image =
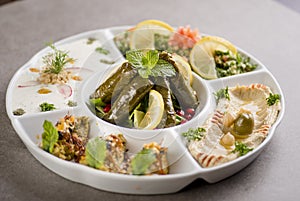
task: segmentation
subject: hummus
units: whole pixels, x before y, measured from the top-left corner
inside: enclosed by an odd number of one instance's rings
[[[205,131],[201,140],[193,140],[189,141],[188,148],[193,157],[195,158],[202,167],[213,167],[233,160],[245,154],[238,150],[237,149],[237,144],[241,144],[249,151],[253,150],[261,144],[267,136],[270,128],[277,118],[278,113],[280,110],[280,102],[276,101],[273,105],[268,104],[268,98],[272,92],[270,88],[261,84],[252,84],[248,86],[238,86],[227,89],[228,95],[218,98],[218,102],[215,111],[206,121],[203,126]],[[238,123],[236,122],[242,122],[239,128],[235,128]],[[243,117],[242,120],[238,118]],[[236,131],[242,131],[239,133]]]

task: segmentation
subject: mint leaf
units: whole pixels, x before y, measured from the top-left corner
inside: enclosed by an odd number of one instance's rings
[[[53,153],[54,144],[58,141],[59,135],[57,130],[50,121],[45,120],[43,124],[44,131],[42,135],[42,148],[47,151],[51,153]]]
[[[148,78],[151,74],[152,76],[152,71],[150,69],[146,68],[142,68],[138,70],[139,75],[143,78]]]
[[[166,77],[174,76],[176,72],[172,64],[162,59],[159,59],[159,52],[156,50],[149,50],[145,52],[146,51],[138,50],[133,50],[126,52],[126,58],[131,65],[135,68],[139,70],[138,71],[141,77],[146,78],[150,76],[155,76],[153,77],[162,76],[168,76]]]
[[[160,76],[164,76],[168,77],[175,76],[176,74],[175,67],[174,69],[173,65],[166,61],[162,59],[159,59],[156,65],[152,70],[152,74],[151,75],[155,77]]]
[[[130,64],[136,68],[143,68],[143,64],[142,60],[143,56],[143,52],[140,50],[130,50],[132,51],[127,51],[126,54],[126,58],[129,62]]]
[[[135,175],[142,175],[148,173],[147,171],[152,164],[156,161],[156,157],[154,153],[153,153],[151,149],[144,149],[135,155],[131,162],[132,172]]]
[[[150,51],[146,52],[145,56],[143,58],[145,59],[143,60],[147,62],[146,63],[145,65],[149,68],[151,69],[156,66],[157,63],[159,59],[159,54],[157,50],[148,50]]]
[[[106,142],[102,139],[98,137],[97,137],[88,141],[86,148],[85,155],[86,153],[86,161],[89,166],[99,169],[104,165],[104,163],[106,156]]]

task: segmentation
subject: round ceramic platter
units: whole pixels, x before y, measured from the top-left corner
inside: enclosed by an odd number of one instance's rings
[[[111,72],[113,67],[121,63],[124,59],[112,40],[114,36],[124,31],[130,27],[115,27],[111,28],[96,30],[79,34],[54,43],[58,49],[68,50],[70,57],[77,58],[70,68],[81,77],[81,81],[73,80],[68,83],[72,90],[70,94],[65,94],[55,85],[48,86],[52,91],[51,95],[47,94],[41,95],[36,92],[41,88],[34,82],[39,75],[32,70],[42,65],[42,57],[49,52],[50,48],[43,49],[34,56],[16,72],[8,87],[6,98],[6,109],[14,128],[23,142],[36,159],[49,169],[67,179],[94,187],[98,189],[114,192],[133,194],[164,194],[178,191],[198,178],[214,183],[232,175],[245,167],[258,156],[271,139],[284,114],[285,106],[283,94],[279,85],[276,80],[263,64],[243,50],[237,49],[240,53],[250,57],[252,61],[258,65],[257,69],[252,72],[214,80],[205,80],[194,74],[193,88],[198,92],[200,101],[199,110],[193,119],[185,124],[165,129],[150,131],[141,137],[138,130],[121,128],[116,126],[112,127],[102,122],[87,108],[85,103],[90,95],[97,87],[102,76]],[[181,135],[184,131],[201,125],[214,110],[216,105],[213,93],[227,86],[232,87],[238,85],[248,85],[254,83],[259,83],[269,86],[274,93],[281,94],[281,109],[277,119],[271,128],[267,137],[257,148],[247,154],[232,161],[212,168],[202,168],[193,158],[186,147],[185,141]],[[90,117],[90,138],[99,135],[123,133],[128,142],[128,149],[133,152],[140,149],[145,143],[158,142],[168,148],[168,156],[170,173],[166,175],[157,175],[145,176],[125,175],[101,171],[90,167],[60,159],[46,152],[40,148],[43,120],[55,122],[68,113],[76,116],[83,115]],[[49,102],[54,103],[57,109],[49,112],[40,112],[38,106],[43,102]],[[110,54],[106,55],[95,52],[96,48],[101,46],[109,50]],[[27,112],[21,116],[13,116],[13,111],[21,107]],[[73,107],[68,106],[69,101],[77,102],[77,106]],[[97,39],[91,44],[86,43],[90,37]],[[113,61],[114,65],[108,63]]]

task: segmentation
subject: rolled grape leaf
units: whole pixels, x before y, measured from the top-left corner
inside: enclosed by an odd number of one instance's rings
[[[166,52],[162,52],[161,54],[160,52],[160,58],[165,60],[169,62],[169,63],[173,65],[176,71],[176,75],[169,78],[168,78],[170,82],[170,87],[172,92],[175,96],[179,103],[181,107],[186,108],[195,108],[197,107],[199,103],[195,92],[191,86],[186,82],[182,74],[179,73],[178,67],[176,63],[172,58],[171,54]]]
[[[157,91],[162,95],[164,102],[164,115],[159,126],[157,127],[164,128],[175,126],[176,122],[176,114],[174,109],[172,100],[171,93],[170,85],[168,81],[165,77],[158,77],[154,79],[155,87],[154,87],[156,91]]]
[[[135,76],[129,84],[124,87],[119,96],[115,101],[111,109],[108,113],[103,116],[103,119],[111,123],[127,127],[131,127],[130,123],[129,122],[129,118],[130,114],[133,110],[143,98],[147,95],[154,85],[152,81],[148,79],[143,78],[139,76]]]
[[[126,80],[128,81],[127,84],[128,84],[132,78],[132,74],[127,72],[133,72],[135,71],[132,67],[128,62],[126,62],[122,64],[122,65],[117,71],[103,82],[95,91],[91,96],[91,98],[96,99],[100,98],[102,101],[106,103],[110,103],[111,101],[112,95],[118,82],[122,79],[124,83],[122,84],[126,84],[125,82]],[[130,76],[128,77],[123,77],[125,76]]]

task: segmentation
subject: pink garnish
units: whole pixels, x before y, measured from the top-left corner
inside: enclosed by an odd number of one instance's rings
[[[67,98],[71,96],[72,94],[72,87],[66,84],[61,84],[57,86],[57,88],[59,92],[60,93],[65,97],[63,98]]]
[[[176,47],[185,49],[192,48],[196,42],[200,40],[201,38],[201,37],[197,29],[192,30],[189,25],[185,27],[180,27],[178,28],[176,33],[170,38],[169,43],[170,46],[176,46]]]
[[[19,88],[31,87],[39,85],[40,83],[36,81],[29,81],[25,82],[17,86]]]

